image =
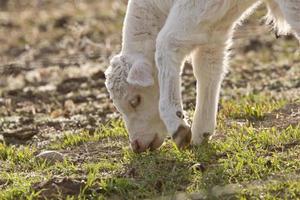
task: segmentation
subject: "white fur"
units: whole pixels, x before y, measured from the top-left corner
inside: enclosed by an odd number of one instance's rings
[[[191,54],[193,62],[194,72],[197,82],[197,98],[195,114],[192,127],[192,143],[201,144],[205,133],[213,133],[216,125],[217,106],[219,97],[220,86],[226,70],[227,51],[235,25],[239,23],[251,13],[261,1],[253,0],[170,0],[130,0],[128,6],[123,32],[123,43],[120,55],[113,59],[112,63],[107,72],[107,86],[118,109],[127,110],[122,112],[130,134],[142,141],[145,134],[150,138],[155,134],[167,131],[171,135],[175,133],[179,126],[188,124],[182,119],[178,117],[178,112],[183,112],[180,87],[180,78],[181,66],[186,57]],[[266,23],[273,23],[278,34],[294,33],[299,39],[300,33],[300,0],[264,0],[268,8]],[[149,99],[144,99],[138,112],[130,112],[128,100],[138,93],[142,95],[147,94]],[[132,119],[141,121],[139,129],[134,127]],[[142,129],[141,136],[137,136]]]

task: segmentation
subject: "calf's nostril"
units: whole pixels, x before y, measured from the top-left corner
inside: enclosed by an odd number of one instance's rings
[[[148,147],[149,146],[146,146],[142,143],[144,142],[142,142],[137,139],[138,140],[133,140],[135,141],[131,142],[131,147],[133,151],[133,152],[137,153],[141,153],[145,151]]]
[[[140,153],[146,151],[148,149],[152,150],[151,151],[155,150],[161,146],[163,142],[158,135],[157,133],[154,138],[151,142],[151,143],[144,144],[142,141],[137,139],[132,141],[131,143],[130,141],[131,149],[136,153]]]
[[[138,141],[139,140],[133,140],[135,141],[131,142],[131,147],[134,152],[138,153],[140,150],[140,145]]]

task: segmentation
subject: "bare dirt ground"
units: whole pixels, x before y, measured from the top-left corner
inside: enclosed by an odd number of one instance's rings
[[[29,145],[43,150],[52,142],[67,132],[76,133],[86,130],[92,133],[101,125],[118,116],[110,100],[104,84],[105,78],[104,71],[108,65],[110,57],[120,50],[122,22],[126,6],[126,1],[97,0],[75,1],[45,0],[30,1],[10,0],[6,7],[2,7],[0,13],[0,138],[10,145]],[[283,127],[300,122],[300,58],[299,43],[291,36],[276,38],[270,27],[263,25],[259,14],[248,19],[245,24],[235,35],[235,44],[232,49],[232,59],[229,72],[224,81],[222,93],[222,100],[234,99],[238,101],[241,96],[252,94],[267,95],[273,99],[285,99],[289,105],[269,115],[259,126],[270,126]],[[195,81],[192,75],[191,65],[187,64],[183,72],[184,104],[187,109],[193,108],[195,103]],[[84,148],[80,147],[64,152],[79,162],[90,160],[91,150],[96,157],[98,149],[103,154],[113,153],[115,149],[105,149],[103,145],[99,148],[95,145],[88,145],[89,154],[85,155]],[[72,181],[75,186],[69,190],[77,190],[81,183]],[[69,179],[65,179],[57,185],[73,185],[67,184]],[[46,187],[47,183],[35,187]],[[262,7],[259,13],[264,13]],[[81,154],[78,158],[77,152]]]
[[[8,10],[1,11],[0,20],[1,31],[0,36],[1,43],[0,52],[0,76],[0,109],[1,121],[0,132],[10,143],[30,143],[34,142],[38,145],[46,145],[41,141],[46,141],[66,131],[79,131],[84,128],[92,131],[107,120],[108,115],[115,111],[110,102],[104,84],[105,77],[103,72],[108,63],[108,58],[119,48],[120,40],[121,17],[124,12],[124,4],[118,2],[102,1],[75,2],[71,1],[38,1],[33,3],[29,1],[16,1],[15,5],[9,3]]]

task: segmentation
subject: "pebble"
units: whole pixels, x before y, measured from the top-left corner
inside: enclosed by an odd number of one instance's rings
[[[226,195],[232,195],[241,191],[241,186],[238,184],[227,184],[229,185],[221,186],[217,186],[213,187],[212,192],[212,193],[215,197],[219,198]]]
[[[62,162],[64,159],[64,155],[62,153],[55,151],[46,151],[42,152],[35,157],[39,160],[45,160],[51,164],[54,164],[58,162]]]

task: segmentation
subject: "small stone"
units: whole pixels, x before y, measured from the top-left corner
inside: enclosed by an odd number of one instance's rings
[[[64,112],[62,109],[56,109],[58,110],[54,110],[51,114],[51,117],[55,119],[55,118],[59,118],[59,117],[63,116]]]
[[[229,185],[221,186],[217,186],[213,187],[212,192],[212,193],[215,197],[219,198],[226,195],[232,195],[240,192],[241,190],[241,186],[238,184],[227,184]]]
[[[39,160],[50,162],[48,163],[52,164],[59,162],[62,162],[64,159],[64,155],[59,152],[55,151],[46,151],[42,152],[35,157]]]
[[[208,199],[208,196],[206,192],[207,191],[201,190],[196,193],[194,193],[190,194],[190,199],[193,200],[203,200]]]
[[[177,193],[172,199],[177,200],[188,200],[189,198],[187,194],[183,192],[179,192],[181,193]]]
[[[67,100],[66,102],[65,100],[64,106],[65,110],[71,112],[73,112],[74,111],[76,107],[73,101],[71,100]]]

